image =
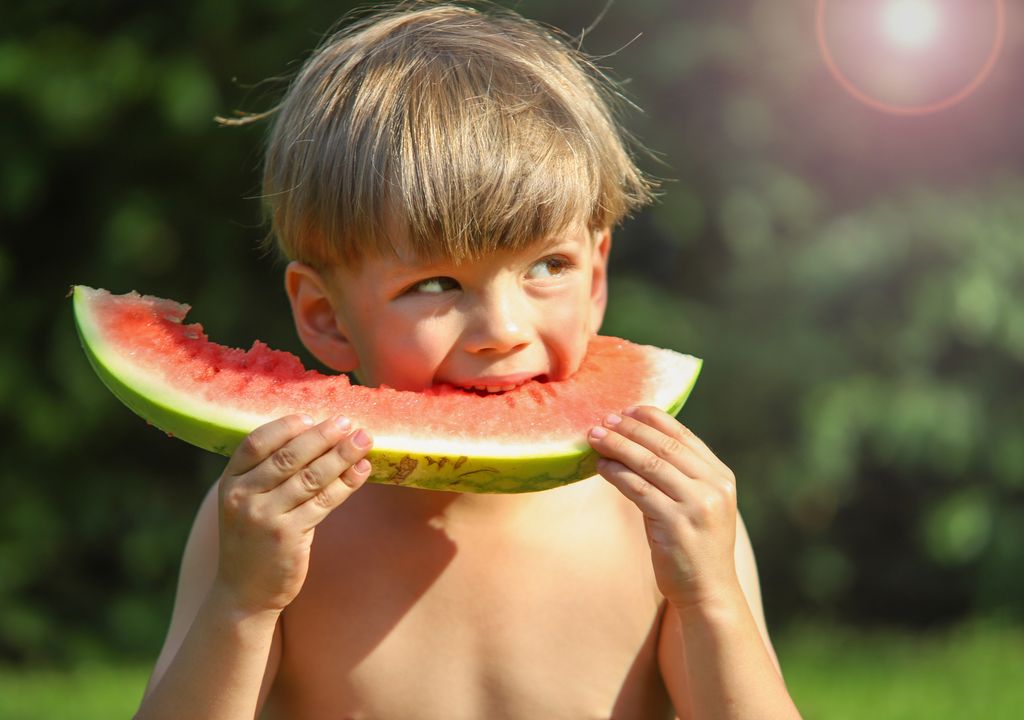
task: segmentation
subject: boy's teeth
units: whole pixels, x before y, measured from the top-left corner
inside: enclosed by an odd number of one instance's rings
[[[505,392],[513,390],[517,387],[516,385],[496,386],[479,386],[473,385],[468,389],[492,393]]]

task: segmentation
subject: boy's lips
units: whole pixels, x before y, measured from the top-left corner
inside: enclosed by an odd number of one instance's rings
[[[454,380],[447,383],[459,389],[478,392],[491,393],[505,392],[510,391],[532,380],[545,380],[547,375],[530,373],[519,373],[515,374],[496,376],[485,376],[463,380]]]

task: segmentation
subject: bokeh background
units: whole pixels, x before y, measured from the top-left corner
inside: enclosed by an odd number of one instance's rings
[[[617,230],[607,332],[703,356],[706,368],[682,416],[738,474],[741,506],[758,554],[766,608],[792,686],[808,717],[939,717],[946,697],[961,704],[954,717],[1011,717],[1024,699],[1006,694],[1024,670],[1024,146],[1020,123],[1024,23],[1016,3],[1009,3],[1005,47],[992,75],[964,103],[940,113],[916,117],[887,116],[856,101],[828,73],[815,42],[815,0],[621,0],[609,6],[582,42],[640,109],[624,112],[623,122],[653,152],[640,154],[641,166],[663,180],[661,201]],[[185,300],[214,339],[245,347],[256,338],[303,355],[290,325],[278,259],[258,249],[265,232],[258,199],[263,126],[219,128],[213,116],[269,109],[306,55],[351,3],[307,0],[190,0],[173,3],[39,1],[4,5],[0,29],[0,428],[0,697],[13,687],[34,699],[6,707],[5,717],[58,717],[57,698],[106,718],[134,705],[165,632],[183,543],[196,507],[224,461],[163,436],[123,408],[95,378],[78,344],[66,291],[74,282]],[[528,0],[502,3],[576,36],[602,15],[603,2]],[[996,4],[973,0],[978,13]]]

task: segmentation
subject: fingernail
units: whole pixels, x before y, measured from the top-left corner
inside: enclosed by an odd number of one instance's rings
[[[607,436],[608,432],[604,427],[597,426],[591,429],[590,434],[592,438],[597,439],[601,439]]]
[[[620,423],[623,419],[618,415],[613,413],[606,416],[604,423],[609,426],[614,426]]]
[[[370,462],[363,458],[358,461],[354,466],[355,470],[361,473],[368,472],[371,466]]]
[[[353,444],[358,448],[365,448],[369,446],[370,442],[370,437],[364,430],[360,429],[353,437]]]
[[[307,426],[313,426],[314,422],[313,418],[307,414],[300,414],[299,417],[302,423]]]
[[[623,409],[623,414],[629,416],[633,416],[637,410],[637,406],[631,406]]]
[[[339,415],[334,418],[333,422],[335,427],[340,431],[345,431],[351,427],[351,421],[347,417]]]

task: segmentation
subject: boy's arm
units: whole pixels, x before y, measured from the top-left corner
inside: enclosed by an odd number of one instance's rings
[[[226,612],[211,593],[216,575],[219,549],[217,506],[218,488],[215,484],[202,503],[185,547],[171,621],[166,639],[146,688],[137,718],[214,716],[251,718],[257,715],[273,682],[280,656],[280,632],[276,616],[248,619]],[[200,708],[192,709],[188,703],[196,703]]]
[[[371,466],[365,457],[373,441],[364,431],[351,432],[351,422],[339,416],[315,426],[308,416],[294,415],[268,423],[249,434],[234,453],[214,489],[204,501],[186,547],[171,627],[136,718],[251,719],[257,715],[276,672],[282,648],[277,620],[304,584],[315,527],[365,482]]]
[[[692,692],[708,686],[708,681],[699,677],[701,669],[710,674],[727,673],[730,662],[728,658],[722,657],[719,648],[706,648],[710,636],[695,637],[692,632],[685,635],[678,612],[671,605],[667,605],[663,616],[660,633],[658,653],[662,677],[681,718],[688,719],[704,716],[694,711]],[[769,637],[762,607],[759,583],[753,551],[742,519],[738,517],[735,560],[746,608],[736,608],[741,615],[749,614],[774,668],[781,673],[776,656]],[[746,632],[741,633],[740,624],[730,628],[746,643],[753,645],[755,640],[748,623]],[[710,662],[714,657],[719,657],[718,662]],[[689,672],[688,667],[692,667],[698,672]],[[752,648],[754,655],[758,655],[757,648]],[[766,713],[765,718],[776,717]]]
[[[658,586],[667,601],[659,652],[666,684],[680,717],[765,720],[798,719],[799,715],[787,691],[765,633],[752,554],[736,510],[734,475],[699,438],[661,410],[652,407],[628,408],[621,417],[611,416],[590,434],[590,443],[603,457],[597,469],[643,512]]]

